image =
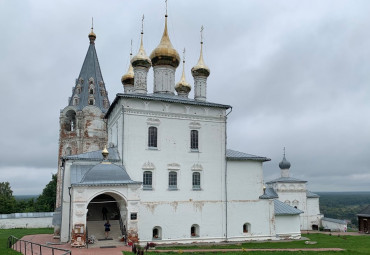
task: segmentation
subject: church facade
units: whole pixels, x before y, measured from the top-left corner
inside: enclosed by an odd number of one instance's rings
[[[101,224],[103,207],[109,212],[108,216],[117,232],[130,242],[187,243],[300,238],[300,215],[303,211],[280,201],[264,187],[263,172],[263,163],[271,159],[227,149],[227,116],[231,111],[231,106],[207,101],[207,78],[211,71],[205,64],[202,53],[203,41],[201,44],[199,62],[191,69],[194,80],[194,98],[188,98],[192,86],[186,81],[184,60],[182,76],[179,82],[175,84],[175,72],[181,61],[179,55],[172,45],[168,34],[166,14],[164,31],[158,46],[147,56],[144,47],[142,30],[140,50],[132,59],[128,72],[121,79],[125,93],[118,93],[111,105],[103,96],[101,101],[88,101],[84,109],[94,109],[96,121],[89,122],[96,132],[87,132],[97,141],[88,143],[91,149],[81,150],[73,147],[72,152],[61,155],[58,179],[58,212],[55,217],[56,233],[63,242],[70,242],[76,246],[83,246],[89,234],[99,235],[91,232],[96,224]],[[147,74],[150,67],[154,70],[154,86],[152,94],[147,90]],[[84,63],[97,63],[97,57],[88,53]],[[92,32],[89,36],[91,43],[95,44],[96,35]],[[84,90],[86,94],[80,98],[92,98],[89,90]],[[108,148],[101,151],[104,142],[108,144]],[[74,91],[81,85],[78,78]],[[63,112],[74,109],[70,104]],[[90,77],[83,78],[90,85]],[[94,84],[99,84],[100,80],[94,78]],[[70,102],[74,102],[75,91]],[[65,141],[61,134],[60,141]]]

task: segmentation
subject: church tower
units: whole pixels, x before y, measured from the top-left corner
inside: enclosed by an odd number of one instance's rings
[[[84,61],[80,73],[72,90],[72,96],[68,99],[68,104],[60,113],[59,147],[58,156],[58,171],[57,198],[56,207],[58,208],[61,204],[61,192],[63,167],[61,157],[76,154],[103,149],[107,142],[107,130],[104,116],[110,105],[99,63],[95,47],[96,35],[91,27],[91,31],[88,36],[90,44]]]

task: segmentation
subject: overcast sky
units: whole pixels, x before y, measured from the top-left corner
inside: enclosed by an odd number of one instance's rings
[[[204,25],[204,58],[211,71],[208,81],[207,101],[232,105],[233,109],[228,119],[228,148],[271,158],[264,166],[265,182],[280,176],[279,164],[285,146],[287,159],[292,163],[291,176],[307,180],[309,189],[315,191],[370,191],[370,1],[311,0],[303,1],[239,1],[191,0],[181,1],[168,0],[169,35],[173,45],[182,56],[182,49],[186,47],[186,80],[193,84],[190,68],[196,64],[199,55],[200,27]],[[15,194],[39,194],[57,170],[59,111],[65,107],[79,73],[89,45],[88,35],[93,17],[98,57],[111,103],[117,93],[124,92],[120,79],[127,70],[129,62],[130,42],[132,38],[134,55],[139,48],[141,19],[144,13],[144,46],[148,55],[158,45],[163,31],[165,8],[164,1],[86,0],[81,1],[65,0],[0,0],[0,74],[1,80],[0,111],[0,182],[9,181]],[[152,91],[152,71],[148,73],[149,91]],[[180,79],[181,68],[177,68],[176,82]]]

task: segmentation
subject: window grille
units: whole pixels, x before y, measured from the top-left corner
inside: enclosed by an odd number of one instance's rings
[[[155,127],[149,127],[148,132],[148,147],[157,148],[157,128]]]
[[[194,150],[198,150],[198,131],[196,130],[191,130],[191,149]]]

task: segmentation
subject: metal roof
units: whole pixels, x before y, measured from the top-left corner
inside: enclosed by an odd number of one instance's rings
[[[252,160],[265,162],[266,161],[270,161],[271,159],[264,157],[254,155],[241,152],[229,149],[227,149],[226,152],[226,156],[227,160]]]
[[[364,208],[364,209],[359,212],[359,214],[357,214],[357,216],[370,217],[370,205],[368,205],[368,206]]]
[[[274,208],[275,215],[297,215],[302,213],[304,212],[300,210],[284,203],[276,199],[274,199]]]
[[[200,101],[189,98],[179,96],[174,94],[158,93],[143,94],[133,93],[118,93],[111,106],[106,114],[105,118],[107,118],[117,102],[118,102],[120,98],[134,98],[153,101],[158,101],[175,103],[191,105],[214,107],[227,109],[232,108],[230,105],[227,105],[215,103],[204,101]]]
[[[328,218],[324,217],[320,220],[325,221],[332,222],[334,223],[343,224],[347,225],[347,221],[343,220]]]
[[[269,199],[278,198],[278,195],[273,188],[269,187],[268,186],[265,190],[265,193],[258,198],[263,199]]]
[[[63,159],[74,160],[94,161],[99,161],[99,162],[103,161],[102,150],[98,150],[98,151],[87,152],[85,153],[67,156],[63,157]],[[120,161],[120,158],[119,153],[117,147],[112,147],[107,149],[109,153],[108,158],[108,160],[112,162],[116,162]]]
[[[306,192],[306,197],[309,198],[319,198],[320,196],[319,195],[312,192],[308,190]]]
[[[100,91],[101,88],[106,91],[98,59],[94,43],[90,44],[84,61],[79,75],[72,93],[72,96],[69,101],[69,107],[74,105],[73,99],[75,95],[79,97],[79,104],[74,106],[79,110],[82,110],[85,106],[89,105],[88,100],[90,95],[89,92],[89,79],[92,78],[94,79],[94,89],[95,93],[93,94],[95,101],[94,106],[99,107],[104,114],[108,110],[104,106],[104,100],[107,100],[109,106],[109,99],[106,92],[105,94],[101,94]],[[79,94],[76,88],[79,83],[81,87],[81,91]],[[81,78],[84,82],[79,82]]]
[[[267,182],[266,183],[266,184],[279,183],[277,182],[284,183],[306,183],[307,181],[302,180],[290,177],[281,177],[279,178],[278,178],[274,180]]]

